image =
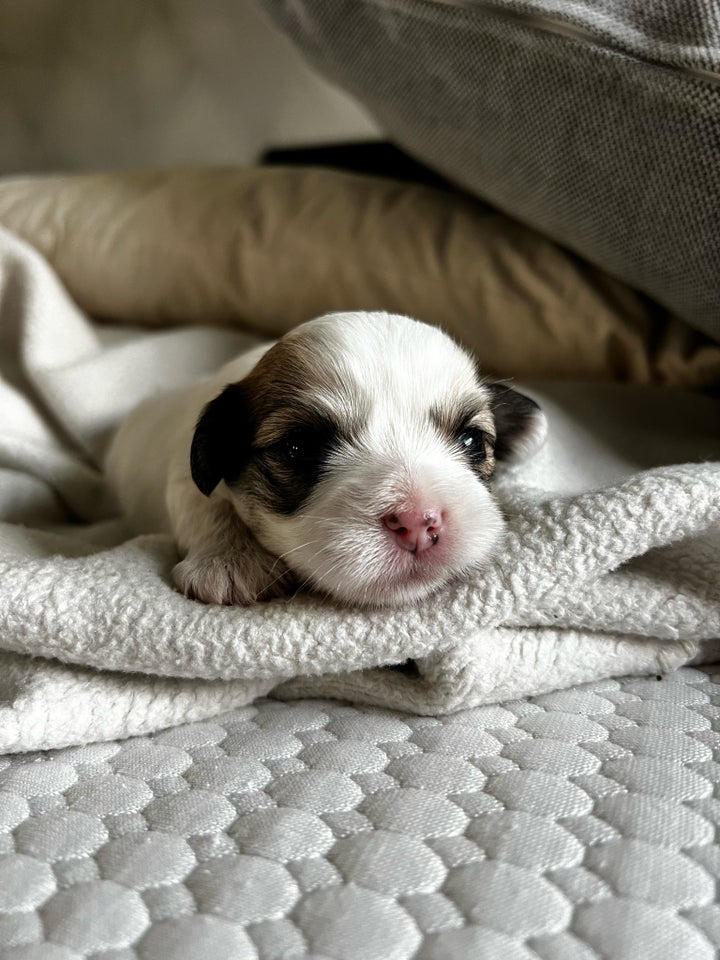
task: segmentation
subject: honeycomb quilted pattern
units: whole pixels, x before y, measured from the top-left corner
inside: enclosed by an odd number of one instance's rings
[[[715,840],[720,814],[720,674],[686,668],[667,678],[602,682],[525,700],[483,707],[436,719],[324,701],[261,702],[220,717],[145,737],[0,760],[0,957],[4,960],[461,960],[712,959],[720,942],[720,909],[715,901],[720,858]]]

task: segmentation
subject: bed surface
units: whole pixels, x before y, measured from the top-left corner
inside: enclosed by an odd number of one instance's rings
[[[718,817],[720,677],[708,669],[685,668],[662,679],[611,680],[435,719],[317,700],[286,703],[266,700],[215,719],[129,740],[0,759],[0,957],[4,960],[250,960],[468,960],[551,960],[712,958],[720,941],[720,910],[714,900],[720,862],[714,840]]]

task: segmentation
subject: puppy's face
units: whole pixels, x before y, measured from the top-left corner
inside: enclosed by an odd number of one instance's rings
[[[440,330],[394,314],[333,314],[302,325],[273,346],[244,380],[230,386],[202,412],[193,442],[191,464],[195,484],[208,495],[224,480],[218,492],[230,498],[238,514],[265,549],[283,560],[301,583],[352,603],[379,605],[412,601],[489,558],[500,539],[504,523],[489,488],[497,458],[532,452],[545,438],[545,418],[533,401],[507,388],[482,382],[472,359]]]

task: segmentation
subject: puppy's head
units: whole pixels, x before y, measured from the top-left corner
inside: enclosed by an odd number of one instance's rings
[[[302,583],[348,602],[377,605],[404,602],[420,597],[465,570],[483,564],[497,546],[504,523],[489,488],[497,460],[527,457],[544,441],[546,422],[536,403],[507,387],[483,382],[473,359],[438,329],[401,316],[380,313],[330,314],[302,325],[276,343],[243,381],[230,385],[201,413],[191,449],[192,478],[207,496],[218,486],[265,548],[282,559]]]

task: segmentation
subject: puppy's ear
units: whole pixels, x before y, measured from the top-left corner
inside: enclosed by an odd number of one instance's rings
[[[231,481],[237,478],[248,459],[251,440],[250,412],[242,384],[231,384],[204,408],[198,420],[191,447],[190,460],[192,479],[203,494],[209,496],[222,480]]]
[[[491,392],[491,406],[495,421],[497,437],[495,447],[496,459],[509,463],[522,462],[535,454],[545,442],[547,434],[547,421],[545,415],[534,400],[503,384],[486,384]]]

